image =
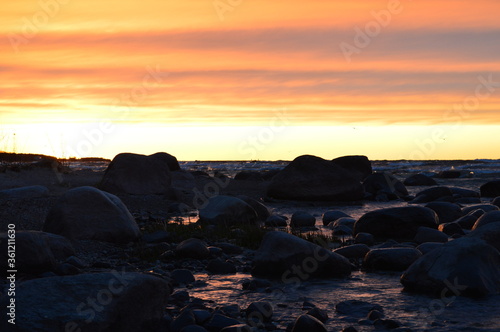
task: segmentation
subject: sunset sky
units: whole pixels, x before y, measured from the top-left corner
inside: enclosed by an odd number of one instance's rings
[[[68,157],[101,156],[111,158],[119,152],[152,153],[163,150],[182,160],[289,160],[306,153],[328,158],[351,154],[365,154],[371,159],[451,159],[500,158],[500,0],[383,0],[334,1],[192,0],[179,1],[161,0],[19,0],[2,3],[0,14],[2,41],[0,45],[0,150],[39,153]]]

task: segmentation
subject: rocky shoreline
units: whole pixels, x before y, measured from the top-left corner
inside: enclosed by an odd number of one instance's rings
[[[421,320],[394,310],[394,304],[358,294],[360,280],[381,282],[393,292],[405,288],[418,303],[406,307],[407,311],[429,310],[426,304],[437,298],[443,306],[453,306],[457,298],[495,298],[500,292],[500,217],[497,179],[461,177],[448,173],[435,178],[420,174],[402,178],[396,174],[373,172],[369,160],[361,156],[338,158],[330,162],[314,156],[300,156],[279,172],[242,173],[231,178],[225,174],[182,170],[174,156],[160,153],[150,156],[123,154],[116,157],[105,172],[75,171],[52,162],[20,170],[8,169],[0,174],[0,224],[2,255],[7,255],[8,229],[16,225],[16,328],[5,319],[1,323],[2,331],[265,331],[365,331],[380,330],[413,331],[426,330],[445,331],[453,328],[440,321],[439,315]],[[0,301],[3,305],[10,302],[7,256],[1,271],[6,274]],[[320,289],[339,288],[344,297],[327,302]],[[233,303],[217,301],[226,294],[232,293]],[[498,325],[486,326],[484,331],[493,331]],[[384,289],[373,289],[383,296]]]

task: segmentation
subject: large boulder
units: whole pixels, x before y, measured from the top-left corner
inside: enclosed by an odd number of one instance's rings
[[[318,319],[310,315],[306,314],[299,316],[294,323],[291,329],[291,332],[302,332],[309,331],[322,332],[326,332],[328,331],[325,325]]]
[[[478,238],[483,240],[490,245],[494,247],[500,252],[500,223],[496,222],[488,223],[483,226],[476,229],[467,235],[467,237]]]
[[[128,153],[123,153],[116,156],[109,165],[100,184],[100,188],[106,191],[116,194],[135,194],[139,195],[146,194],[164,194],[168,193],[171,185],[171,177],[169,164],[164,155],[155,154],[150,156]]]
[[[177,171],[181,169],[181,168],[176,157],[167,153],[163,152],[157,152],[149,157],[154,158],[168,166],[169,170],[173,172],[173,171]]]
[[[15,269],[22,273],[31,274],[37,274],[43,272],[55,270],[56,265],[56,261],[50,246],[48,238],[42,232],[26,231],[18,231],[15,233],[0,233],[0,257],[2,257],[0,264],[1,271],[0,274],[6,273],[7,270],[13,270],[8,264],[10,258],[8,249],[10,245],[9,240],[12,242],[13,236],[15,235],[13,247],[15,250]]]
[[[459,224],[463,229],[467,229],[468,230],[472,229],[472,228],[477,220],[485,213],[482,209],[477,209],[479,210],[472,210],[462,217],[456,220],[455,223]]]
[[[10,200],[15,199],[30,199],[43,197],[48,196],[49,192],[48,188],[44,186],[38,185],[29,186],[10,189],[2,190],[0,192],[0,200],[6,199]]]
[[[32,331],[80,331],[84,332],[115,331],[144,331],[155,330],[155,324],[161,321],[170,291],[169,283],[161,278],[155,276],[137,273],[112,272],[112,273],[85,274],[74,276],[54,277],[37,279],[24,282],[17,285],[16,294],[16,308],[15,331],[25,332]],[[12,331],[6,318],[0,321],[0,331]],[[9,304],[9,297],[3,296],[0,300],[1,305],[4,309]]]
[[[369,198],[374,200],[381,201],[385,201],[397,199],[402,198],[408,196],[408,192],[404,184],[391,174],[384,172],[380,173],[375,173],[370,175],[364,180],[363,185],[366,193],[370,195]]]
[[[316,218],[312,215],[309,213],[305,211],[296,211],[291,217],[290,227],[314,227],[316,223]]]
[[[236,197],[242,200],[248,204],[254,209],[257,214],[258,220],[261,221],[266,221],[271,215],[271,214],[268,208],[262,203],[261,202],[250,197],[245,195],[238,195]]]
[[[403,183],[407,186],[432,186],[437,185],[437,182],[432,178],[424,174],[415,174],[405,179]]]
[[[415,199],[411,202],[414,203],[426,203],[438,200],[442,200],[446,198],[451,198],[453,197],[453,193],[450,188],[442,186],[438,187],[432,187],[424,190],[417,193]]]
[[[351,216],[341,211],[336,210],[332,210],[324,213],[322,217],[323,225],[326,226],[332,222],[344,217],[351,217]]]
[[[495,197],[500,196],[500,180],[494,180],[496,181],[491,181],[484,184],[480,187],[480,192],[482,197]]]
[[[210,252],[206,244],[202,240],[194,238],[190,238],[178,244],[175,250],[176,254],[181,258],[198,259],[205,259],[210,256]]]
[[[418,250],[414,248],[385,248],[381,249],[373,249],[365,255],[363,263],[363,267],[368,270],[393,271],[404,271],[413,263],[422,256],[422,253]]]
[[[426,293],[431,293],[443,296],[447,294],[470,296],[479,296],[500,293],[500,255],[499,251],[479,238],[465,237],[447,243],[423,256],[409,267],[401,277],[401,282],[407,290]]]
[[[438,223],[438,218],[435,212],[428,208],[417,206],[407,206],[409,207],[386,208],[369,212],[365,214],[355,223],[354,230],[354,234],[363,233],[369,233],[379,240],[384,240],[391,239],[412,241],[417,233],[418,228],[422,226],[437,229]]]
[[[333,159],[332,162],[351,172],[353,174],[361,181],[367,177],[372,174],[372,168],[371,163],[366,156],[355,155],[353,156],[344,156]]]
[[[439,219],[439,223],[447,223],[452,222],[462,217],[463,213],[461,207],[456,204],[448,202],[431,202],[427,204],[426,203],[425,207],[430,208],[437,213]]]
[[[267,233],[264,237],[260,246],[254,258],[252,274],[257,277],[272,278],[280,278],[284,282],[296,280],[305,280],[309,278],[318,278],[345,277],[350,275],[351,271],[351,266],[348,260],[344,257],[320,246],[284,232],[273,231]]]
[[[500,211],[492,211],[488,212],[483,215],[477,220],[472,228],[472,230],[479,228],[491,223],[500,222]]]
[[[79,187],[68,191],[60,197],[56,203],[49,212],[43,227],[44,231],[64,236],[70,239],[86,239],[117,243],[126,243],[137,240],[141,234],[137,224],[127,208],[119,198],[111,194],[97,189],[93,187]]]
[[[363,244],[354,244],[348,246],[342,247],[334,250],[334,252],[343,256],[349,259],[355,260],[359,259],[363,259],[370,250],[370,249],[367,245]]]
[[[485,211],[483,212],[498,211],[499,209],[496,205],[490,204],[476,204],[478,205],[474,205],[463,208],[463,212],[464,214],[468,214],[473,211],[480,210]]]
[[[358,178],[349,171],[342,167],[334,163],[315,156],[304,155],[297,158],[276,175],[272,180],[267,191],[267,195],[273,198],[306,201],[354,201],[363,199],[364,195],[364,190]]]
[[[230,225],[237,224],[254,224],[259,220],[258,215],[254,208],[251,205],[239,198],[230,196],[219,195],[210,198],[205,206],[199,210],[199,223],[212,224]]]
[[[418,244],[420,244],[428,242],[439,242],[444,243],[448,242],[448,235],[440,231],[433,228],[424,227],[420,227],[417,232],[415,236],[414,241]],[[456,226],[460,227],[458,224]]]

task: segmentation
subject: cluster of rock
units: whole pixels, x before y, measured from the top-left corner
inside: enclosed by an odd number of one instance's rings
[[[418,292],[478,296],[500,293],[500,199],[496,198],[489,204],[481,204],[481,198],[500,196],[500,181],[489,182],[480,187],[480,192],[438,185],[433,179],[422,175],[413,176],[402,182],[390,173],[373,173],[369,160],[363,156],[349,156],[326,160],[313,156],[300,156],[282,170],[269,175],[239,174],[237,181],[270,181],[266,194],[273,199],[308,201],[406,200],[412,205],[371,211],[356,219],[340,211],[327,211],[322,218],[323,226],[332,230],[332,235],[353,237],[353,244],[332,251],[328,243],[313,243],[282,231],[268,231],[256,251],[246,250],[230,243],[209,243],[194,237],[174,244],[169,233],[161,230],[143,235],[138,223],[120,197],[154,195],[178,197],[195,188],[195,177],[207,177],[207,181],[227,181],[221,174],[213,177],[181,171],[176,158],[164,152],[146,156],[126,153],[118,155],[110,164],[99,186],[74,188],[57,197],[44,222],[43,231],[18,231],[16,235],[17,269],[30,280],[18,284],[18,331],[51,331],[60,329],[88,331],[225,331],[252,331],[255,327],[274,331],[272,303],[256,301],[243,310],[231,306],[214,310],[191,299],[186,291],[173,292],[172,287],[197,284],[193,271],[201,271],[216,275],[249,272],[256,277],[243,286],[251,290],[267,284],[264,278],[286,283],[301,282],[316,278],[346,278],[358,267],[368,272],[385,271],[402,272],[401,282],[406,290]],[[289,218],[273,214],[262,202],[247,196],[212,195],[197,202],[196,193],[191,198],[191,206],[178,202],[167,209],[181,213],[193,208],[198,210],[200,225],[235,229],[245,235],[239,226],[264,224],[269,227],[313,228],[317,226],[316,217],[305,211],[297,211]],[[152,253],[160,264],[150,273],[138,273],[136,269],[116,270],[114,265],[95,264],[90,268],[76,256],[75,244],[80,241],[98,241],[120,246],[127,252],[136,242],[144,248],[143,255]],[[382,308],[360,301],[345,301],[336,305],[337,314],[358,315],[362,323],[380,329],[398,328],[399,323],[385,318]],[[325,331],[328,314],[312,304],[307,313],[299,316],[289,327],[290,331]],[[49,196],[49,190],[41,185],[0,191],[0,200],[32,199]],[[7,271],[8,233],[1,233],[0,240],[2,274]],[[406,186],[432,186],[411,197]],[[4,293],[0,298],[0,305],[7,306],[9,299]],[[0,328],[7,331],[11,328],[3,319]],[[175,307],[169,315],[163,309]],[[477,204],[465,208],[460,204]]]

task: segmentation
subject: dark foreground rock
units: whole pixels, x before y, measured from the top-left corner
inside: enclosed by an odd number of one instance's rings
[[[354,174],[361,182],[372,173],[372,168],[371,163],[367,157],[358,155],[356,156],[344,156],[333,159],[332,162]]]
[[[482,185],[480,188],[480,192],[482,197],[490,197],[494,198],[495,197],[500,196],[500,180],[495,180],[497,181],[491,181]]]
[[[163,154],[155,154],[150,156],[128,153],[123,153],[116,156],[109,165],[100,184],[100,188],[106,191],[116,194],[162,194],[168,193],[172,182],[170,171],[168,158]]]
[[[170,291],[169,283],[161,278],[147,274],[114,272],[110,273],[86,274],[75,276],[44,278],[27,281],[19,284],[16,290],[16,320],[15,331],[79,331],[88,332],[111,331],[146,331],[155,329],[155,325],[161,321]],[[12,326],[3,318],[0,323],[0,331],[13,331]],[[9,298],[5,296],[0,299],[0,303],[3,308],[7,307]]]
[[[404,180],[404,185],[409,186],[432,186],[437,185],[437,182],[432,178],[426,175],[422,174],[416,174],[411,176]]]
[[[364,195],[364,191],[360,181],[357,176],[344,168],[332,162],[313,156],[305,155],[297,158],[276,175],[273,179],[268,188],[267,195],[273,198],[306,201],[354,201],[363,199]]]
[[[199,210],[199,222],[205,224],[224,225],[228,226],[236,224],[255,224],[258,219],[257,213],[251,205],[241,199],[230,196],[218,195],[209,199],[208,204]]]
[[[391,239],[412,241],[417,233],[419,227],[427,227],[437,229],[438,223],[438,219],[436,213],[432,210],[424,207],[416,206],[409,206],[407,207],[389,208],[372,211],[365,214],[355,223],[354,230],[354,234],[363,233],[369,233],[379,240],[384,240]]]
[[[80,187],[68,191],[60,197],[55,205],[50,211],[43,227],[44,231],[64,236],[70,239],[83,239],[96,240],[117,243],[126,243],[137,240],[141,234],[137,224],[125,205],[117,196],[104,192],[93,187]]]
[[[363,185],[367,194],[369,199],[380,201],[386,201],[393,200],[401,198],[408,196],[408,192],[404,184],[391,174],[384,172],[379,173],[375,173],[370,175],[364,180]]]
[[[306,314],[298,317],[293,326],[291,331],[294,332],[306,332],[310,331],[321,332],[327,332],[327,330],[324,324],[319,320],[311,315]]]
[[[15,241],[14,246],[16,255],[15,260],[16,268],[20,273],[33,274],[54,270],[56,266],[56,261],[53,253],[50,247],[49,241],[43,232],[18,231],[15,235]],[[11,269],[8,266],[8,249],[9,233],[0,233],[0,257],[2,257],[0,264],[0,276],[7,272],[6,271]]]
[[[5,200],[22,199],[30,199],[48,196],[49,190],[46,186],[36,185],[34,186],[29,186],[10,189],[2,190],[0,192],[0,200],[7,199]]]
[[[500,211],[491,211],[489,212],[488,212],[483,215],[477,220],[471,230],[475,230],[486,225],[491,223],[500,222]]]
[[[401,282],[407,290],[438,295],[449,294],[471,296],[482,296],[492,294],[498,294],[500,290],[500,252],[481,239],[472,237],[465,237],[447,243],[423,256],[409,267],[401,277]]]
[[[372,249],[365,257],[363,263],[363,268],[367,270],[394,271],[403,271],[405,270],[418,259],[423,255],[419,250],[412,248],[385,248],[383,249]]]
[[[284,281],[294,278],[304,279],[313,278],[345,277],[350,275],[351,271],[351,266],[348,260],[344,257],[305,240],[284,232],[273,231],[266,234],[255,256],[252,274],[257,277],[270,278],[280,278]]]
[[[441,187],[434,187],[427,189],[424,190],[417,193],[415,199],[411,202],[414,203],[426,203],[438,200],[444,200],[448,198],[451,199],[453,198],[453,193],[449,187],[439,186]]]

